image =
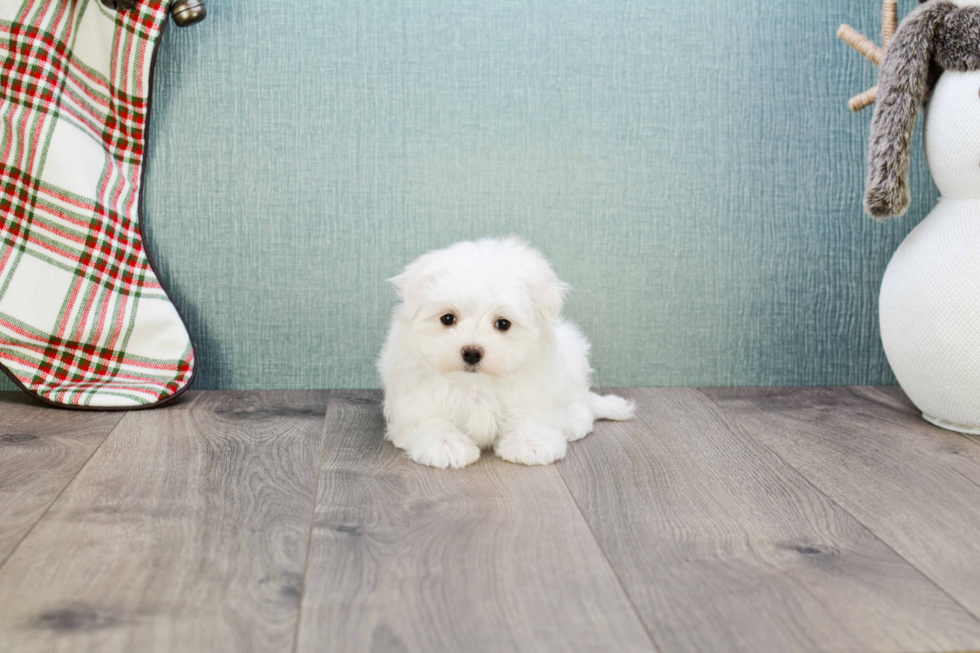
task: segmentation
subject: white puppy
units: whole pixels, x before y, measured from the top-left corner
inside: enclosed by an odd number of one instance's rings
[[[634,404],[616,395],[600,396],[590,392],[589,343],[576,326],[559,316],[569,287],[560,281],[542,255],[517,239],[464,242],[423,255],[392,280],[402,302],[395,308],[389,333],[378,363],[385,391],[384,411],[388,426],[387,437],[416,462],[440,468],[465,466],[478,460],[482,448],[492,448],[504,460],[531,465],[551,463],[565,456],[567,444],[592,432],[594,419],[626,420],[632,416]]]

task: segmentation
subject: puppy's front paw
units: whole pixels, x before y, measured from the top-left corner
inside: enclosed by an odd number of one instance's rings
[[[480,454],[480,449],[473,443],[458,435],[437,433],[426,433],[413,436],[413,441],[407,449],[407,453],[412,460],[420,464],[438,468],[461,468],[478,461]]]
[[[501,458],[508,461],[528,465],[547,465],[565,457],[567,446],[567,438],[557,429],[543,427],[524,428],[503,437],[496,445],[494,449],[496,454]]]

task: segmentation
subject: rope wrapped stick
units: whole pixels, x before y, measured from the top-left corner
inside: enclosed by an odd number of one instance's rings
[[[838,37],[869,60],[880,67],[882,63],[886,52],[899,26],[898,7],[897,0],[883,0],[883,20],[882,29],[883,47],[879,47],[847,24],[841,25],[837,33]],[[848,106],[852,112],[858,112],[875,103],[877,99],[877,86],[849,99]]]
[[[886,51],[890,44],[892,39],[897,30],[899,24],[898,13],[898,5],[896,0],[884,0],[883,9],[883,47]]]
[[[884,57],[884,51],[871,41],[862,35],[849,25],[844,24],[839,27],[837,35],[840,39],[874,63],[880,66]]]
[[[870,89],[859,94],[850,99],[848,106],[851,111],[856,113],[875,103],[877,99],[878,85]]]

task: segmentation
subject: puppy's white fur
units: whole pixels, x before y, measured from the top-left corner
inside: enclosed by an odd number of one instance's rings
[[[402,301],[394,310],[390,330],[377,365],[385,388],[384,408],[388,438],[418,463],[442,468],[465,466],[478,460],[481,449],[491,448],[504,460],[531,465],[548,464],[564,457],[568,443],[590,434],[595,419],[629,420],[634,410],[633,403],[614,395],[600,396],[590,392],[589,342],[575,325],[560,316],[568,286],[559,280],[542,254],[514,238],[461,243],[423,255],[392,280]],[[485,353],[477,365],[466,364],[461,354],[465,347],[479,347]],[[448,327],[441,320],[444,315],[453,315],[456,321]],[[506,331],[499,329],[499,319],[512,324]]]

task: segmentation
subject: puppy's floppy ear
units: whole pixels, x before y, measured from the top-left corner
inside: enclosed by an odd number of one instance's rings
[[[915,9],[901,24],[888,49],[881,67],[878,96],[871,129],[865,201],[865,208],[872,217],[881,218],[904,214],[911,200],[908,182],[911,143],[917,114],[926,92],[930,66],[935,49],[934,43],[938,25],[955,6],[943,0],[932,0]]]
[[[399,300],[405,301],[406,292],[410,284],[409,276],[407,269],[401,273],[388,279],[388,281],[396,290]]]
[[[571,287],[559,279],[549,267],[547,276],[528,285],[536,310],[549,322],[556,320],[561,314],[567,294],[571,291]]]
[[[426,287],[432,280],[437,273],[438,252],[431,252],[420,257],[411,263],[398,275],[387,280],[396,288],[399,298],[404,304],[410,314],[415,314],[421,307]]]
[[[546,322],[552,322],[560,316],[566,298],[572,287],[560,280],[542,253],[528,245],[521,239],[511,236],[501,243],[512,252],[517,253],[518,257],[515,262],[515,267],[519,267],[535,310]]]
[[[400,274],[393,277],[388,280],[396,290],[399,300],[403,303],[410,313],[414,313],[418,306],[420,297],[420,281],[417,274],[418,271],[409,266]]]

